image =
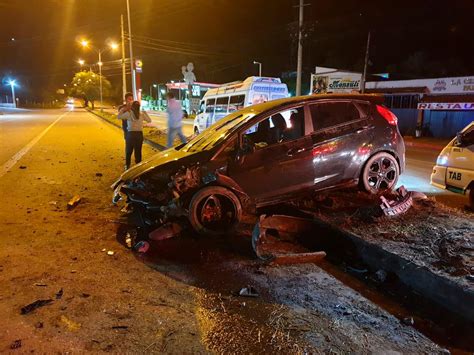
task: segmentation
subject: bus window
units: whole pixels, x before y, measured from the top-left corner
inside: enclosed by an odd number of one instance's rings
[[[215,112],[218,113],[227,113],[228,104],[229,100],[229,97],[218,97],[216,101],[216,107]]]
[[[230,97],[229,106],[229,113],[232,112],[239,110],[243,108],[244,108],[245,100],[245,95],[236,95]]]
[[[211,115],[214,111],[215,103],[215,99],[210,99],[206,100],[206,108],[205,112],[207,113],[211,113]]]
[[[205,109],[205,103],[203,99],[201,102],[200,100],[199,112],[197,113],[203,113]]]

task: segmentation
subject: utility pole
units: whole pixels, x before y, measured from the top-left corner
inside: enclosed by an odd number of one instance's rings
[[[98,62],[99,68],[99,74],[100,92],[100,110],[102,113],[103,109],[103,99],[102,82],[102,63],[103,65],[101,58],[101,52],[99,49],[99,64]]]
[[[125,41],[124,28],[124,24],[123,13],[121,16],[121,33],[122,53],[122,89],[123,93],[122,97],[125,97],[126,92],[127,94],[126,74],[125,52]]]
[[[129,42],[130,54],[131,76],[132,78],[132,88],[134,100],[137,100],[136,79],[135,78],[135,69],[133,53],[132,40],[131,22],[130,15],[130,9],[129,0],[126,0],[127,6],[128,27]]]
[[[297,65],[297,71],[296,92],[296,96],[300,96],[301,94],[301,87],[302,65],[302,50],[303,52],[302,44],[302,40],[303,18],[303,9],[304,7],[303,0],[300,0],[299,9],[299,14],[298,37],[298,42]]]
[[[366,77],[367,71],[368,62],[369,58],[369,54],[370,38],[371,34],[369,30],[367,41],[365,58],[363,74],[361,82],[361,93],[364,94],[365,92]]]

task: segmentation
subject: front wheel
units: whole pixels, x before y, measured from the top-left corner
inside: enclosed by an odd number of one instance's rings
[[[242,216],[242,206],[240,201],[236,195],[228,189],[220,186],[208,186],[198,191],[191,200],[189,208],[189,219],[192,226],[198,233],[205,234],[218,235],[233,231],[240,221]]]
[[[391,154],[384,152],[380,152],[371,157],[366,163],[361,175],[362,183],[363,188],[368,192],[375,194],[381,193],[388,190],[392,190],[395,186],[398,180],[400,172],[397,160]]]

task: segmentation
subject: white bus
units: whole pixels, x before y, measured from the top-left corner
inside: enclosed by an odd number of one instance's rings
[[[248,106],[272,100],[288,97],[288,89],[286,84],[282,83],[279,78],[263,77],[249,77],[242,82],[234,82],[223,85],[217,88],[209,89],[201,100],[199,112],[194,121],[194,131],[197,135],[220,119],[233,112]]]

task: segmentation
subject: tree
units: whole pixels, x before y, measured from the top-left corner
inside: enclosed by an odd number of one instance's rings
[[[87,107],[90,101],[93,110],[94,108],[94,102],[100,98],[100,75],[90,71],[82,71],[75,74],[71,83],[71,88],[68,94],[74,97],[82,98],[84,101],[84,106]],[[109,81],[102,75],[102,88],[103,96],[105,97],[109,95],[111,90],[111,85]]]

